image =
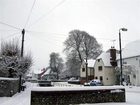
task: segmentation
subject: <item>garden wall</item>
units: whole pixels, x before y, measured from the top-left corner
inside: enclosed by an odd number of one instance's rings
[[[14,78],[4,78],[0,77],[0,97],[10,97],[17,93],[18,91],[19,84],[19,80],[16,78],[12,79]]]
[[[100,87],[102,88],[92,87],[88,87],[68,88],[64,88],[53,87],[49,88],[41,88],[35,89],[31,91],[31,105],[63,105],[78,104],[93,103],[97,103],[114,102],[125,102],[125,89],[123,88],[106,88]]]

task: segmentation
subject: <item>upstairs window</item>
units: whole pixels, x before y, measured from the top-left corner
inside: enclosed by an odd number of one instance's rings
[[[82,72],[85,72],[85,68],[82,68]]]
[[[102,66],[99,66],[98,69],[100,71],[102,71]]]

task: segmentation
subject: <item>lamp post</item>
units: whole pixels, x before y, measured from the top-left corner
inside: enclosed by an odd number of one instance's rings
[[[120,85],[122,85],[122,54],[121,41],[121,31],[127,31],[127,29],[125,28],[120,28],[119,31],[119,41],[120,53],[120,71],[121,69],[120,78]]]

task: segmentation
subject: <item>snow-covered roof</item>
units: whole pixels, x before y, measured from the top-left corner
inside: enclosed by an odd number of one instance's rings
[[[94,67],[95,61],[96,60],[90,59],[88,61],[87,59],[88,67]],[[87,63],[86,62],[86,60],[84,60],[83,64]]]
[[[88,61],[88,67],[94,67],[95,60],[91,59],[89,60]]]
[[[48,69],[47,70],[44,74],[45,75],[50,74],[51,70],[50,68]]]
[[[122,48],[122,58],[127,58],[136,56],[140,56],[140,47],[139,49],[140,44],[140,40],[136,40],[136,41],[131,42],[127,44],[124,48],[123,50]],[[118,59],[120,59],[119,55],[117,58]]]
[[[109,51],[105,51],[107,52],[103,52],[100,56],[99,54],[99,58],[98,56],[97,59],[102,59],[102,60],[104,64],[104,66],[111,66],[110,61],[110,52]]]

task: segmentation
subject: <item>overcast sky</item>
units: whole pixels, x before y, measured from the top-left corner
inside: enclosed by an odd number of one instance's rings
[[[124,27],[129,30],[126,32],[121,32],[122,38],[122,45],[123,47],[128,43],[132,41],[140,39],[140,0],[0,0],[0,39],[6,41],[16,38],[19,40],[19,44],[21,44],[21,31],[24,27],[26,31],[25,36],[25,48],[26,52],[30,51],[33,55],[34,60],[34,64],[33,69],[38,70],[44,67],[48,67],[49,57],[50,52],[59,52],[64,58],[64,53],[62,53],[64,47],[63,43],[68,36],[69,31],[76,29],[83,30],[87,32],[95,37],[99,43],[103,45],[103,50],[107,50],[114,45],[118,49],[119,42],[118,41],[118,33],[120,28]],[[12,26],[14,27],[7,26],[1,23],[5,23]],[[116,40],[113,44],[112,40]]]

